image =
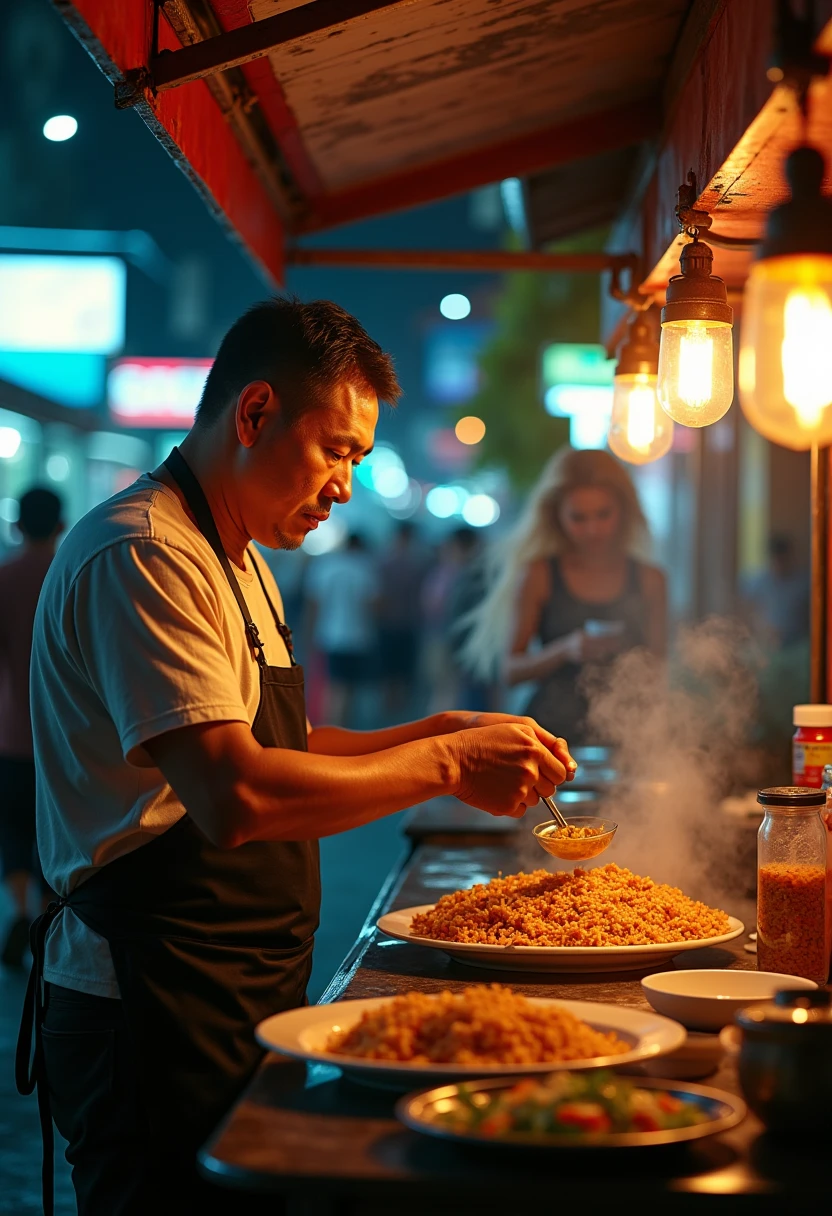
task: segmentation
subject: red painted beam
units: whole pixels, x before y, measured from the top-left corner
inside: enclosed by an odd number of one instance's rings
[[[296,118],[274,73],[268,59],[258,59],[247,64],[241,69],[249,86],[258,99],[259,105],[276,139],[300,194],[307,200],[316,198],[325,192],[323,183],[306,149]],[[251,20],[247,0],[212,0],[212,7],[223,30],[237,29]]]
[[[310,232],[441,199],[510,177],[520,177],[589,156],[638,143],[657,134],[660,115],[658,105],[649,99],[634,104],[594,114],[483,147],[435,162],[360,184],[340,192],[326,195],[315,201],[309,214],[298,227],[299,232]]]
[[[241,241],[267,277],[277,284],[284,280],[284,234],[281,221],[267,193],[232,134],[204,81],[198,81],[154,98],[146,92],[135,109],[203,197],[211,212]],[[115,84],[123,81],[127,72],[146,68],[150,58],[153,23],[153,0],[66,0],[52,0],[56,8],[108,78]],[[172,49],[180,46],[165,18],[160,19],[160,46]]]
[[[162,53],[151,62],[151,72],[156,90],[160,92],[265,57],[276,48],[311,35],[342,28],[385,9],[400,7],[416,0],[311,0],[311,2],[262,20],[247,23],[216,37],[203,40],[175,51]]]
[[[632,259],[626,255],[616,255],[602,252],[549,253],[534,251],[433,250],[343,249],[320,247],[290,247],[287,251],[287,261],[290,265],[376,268],[396,270],[406,269],[431,271],[452,269],[479,272],[537,271],[551,273],[599,273],[615,269],[622,270],[632,266]]]

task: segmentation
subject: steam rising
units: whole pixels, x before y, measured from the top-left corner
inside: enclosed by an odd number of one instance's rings
[[[755,785],[755,775],[741,772],[741,757],[756,710],[756,682],[748,661],[748,632],[736,621],[712,617],[705,622],[680,631],[671,671],[645,650],[630,651],[586,682],[593,733],[613,747],[618,778],[615,787],[604,793],[597,813],[620,824],[613,844],[593,865],[615,861],[635,872],[682,888],[687,895],[719,905],[727,898],[742,896],[748,886],[748,864],[737,847],[739,829],[717,810],[720,799],[737,786]]]

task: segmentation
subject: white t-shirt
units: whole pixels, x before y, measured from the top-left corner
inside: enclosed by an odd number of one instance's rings
[[[46,879],[60,895],[65,895],[105,864],[145,844],[177,822],[185,810],[142,746],[150,739],[184,725],[215,721],[253,722],[259,705],[259,670],[247,642],[242,615],[216,556],[169,488],[145,475],[124,491],[94,509],[75,526],[61,546],[44,583],[35,621],[31,676],[31,704],[37,774],[38,847]],[[54,922],[47,940],[44,975],[49,982],[96,995],[120,996],[108,944],[66,907]],[[245,571],[234,569],[271,665],[289,666],[289,659],[248,554]],[[262,558],[257,562],[279,615],[283,602]]]
[[[364,654],[371,650],[375,641],[374,601],[378,594],[379,587],[374,565],[369,555],[357,550],[345,550],[315,558],[309,569],[306,586],[307,593],[317,602],[316,641],[324,653]]]

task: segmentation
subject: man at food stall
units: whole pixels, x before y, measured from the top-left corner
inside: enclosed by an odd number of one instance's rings
[[[253,1028],[262,1017],[304,1003],[321,898],[317,840],[447,792],[491,814],[518,816],[575,770],[566,745],[526,718],[451,712],[370,734],[307,724],[301,668],[296,665],[277,587],[251,543],[293,550],[351,495],[353,470],[372,448],[380,400],[394,404],[400,393],[391,361],[354,318],[331,302],[275,299],[250,309],[227,333],[206,383],[193,429],[163,465],[88,514],[70,533],[50,571],[38,609],[32,663],[32,707],[38,777],[38,838],[46,876],[60,897],[33,932],[33,974],[18,1056],[18,1082],[24,1090],[38,1082],[45,1136],[52,1135],[48,1108],[66,1139],[80,1215],[183,1212],[207,1210],[194,1169],[194,1154],[260,1061]],[[35,1025],[33,1064],[29,1069],[29,1024]]]

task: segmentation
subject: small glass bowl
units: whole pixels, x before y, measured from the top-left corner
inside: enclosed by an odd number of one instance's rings
[[[609,847],[617,829],[617,824],[606,819],[589,816],[566,817],[567,825],[579,828],[601,829],[597,835],[576,839],[561,836],[561,828],[553,818],[534,826],[533,833],[539,844],[546,852],[563,860],[579,862],[588,860],[599,855]]]

